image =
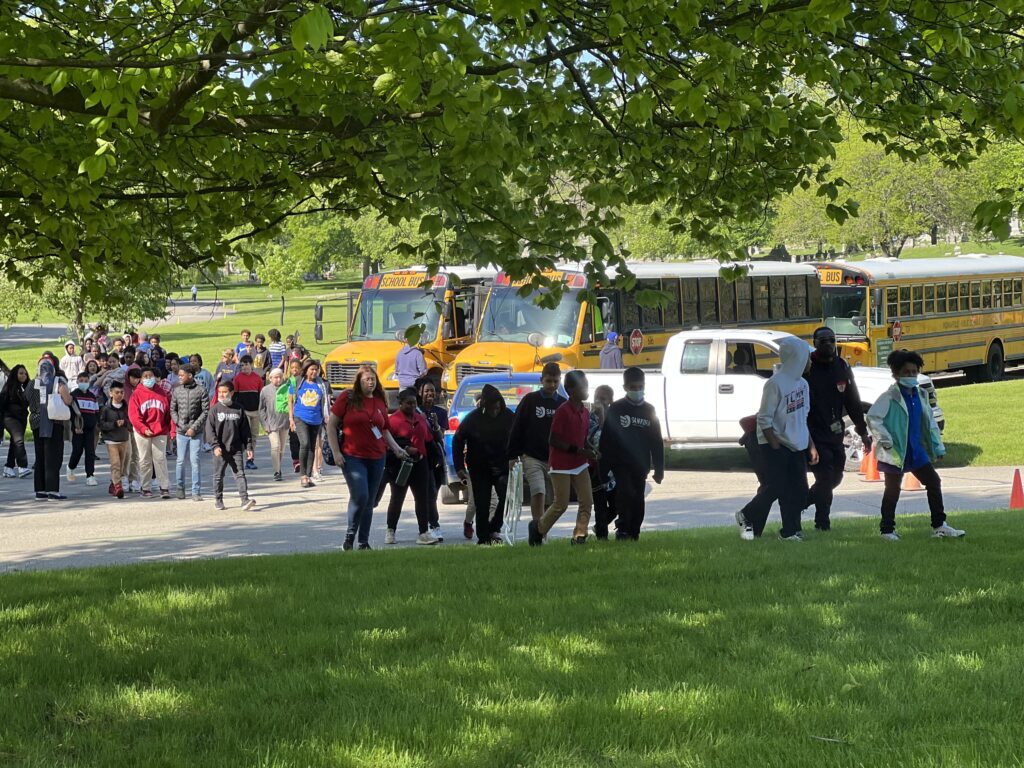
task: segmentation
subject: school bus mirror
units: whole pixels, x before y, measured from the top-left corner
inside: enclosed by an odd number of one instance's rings
[[[323,304],[317,303],[314,309],[314,318],[317,323],[323,322]]]
[[[544,337],[542,333],[534,332],[528,335],[527,339],[527,343],[534,348],[538,348],[542,346],[544,341]]]
[[[318,321],[314,326],[314,336],[315,340],[319,343],[323,341],[324,337],[322,324]],[[319,306],[317,309],[320,310]]]

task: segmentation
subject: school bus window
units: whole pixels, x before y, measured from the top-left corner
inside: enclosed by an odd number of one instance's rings
[[[1022,284],[1024,284],[1024,280],[1020,279],[1013,279],[1013,304],[1017,306],[1021,305],[1024,298],[1022,295]]]
[[[807,317],[807,288],[804,276],[792,276],[786,278],[786,287],[788,311],[788,316],[792,318]]]
[[[718,279],[719,304],[721,319],[723,323],[732,323],[736,322],[736,283],[731,283],[722,279]]]
[[[677,279],[663,279],[661,285],[661,290],[669,296],[667,302],[662,308],[665,328],[673,330],[682,329],[683,325],[682,320],[682,306],[680,296],[680,281]]]
[[[689,327],[699,325],[698,300],[698,287],[696,278],[687,278],[682,280],[682,295],[683,321],[684,327]]]
[[[593,343],[594,337],[593,329],[594,317],[593,307],[591,305],[583,317],[580,335],[580,344],[587,344]]]
[[[640,327],[640,311],[633,292],[623,292],[621,302],[620,310],[622,315],[623,329],[636,329]]]
[[[992,309],[992,281],[981,281],[981,302],[982,300],[981,308],[986,309]]]
[[[899,289],[900,300],[899,313],[899,317],[909,317],[911,313],[911,290],[909,286],[904,286]]]
[[[820,280],[812,276],[806,277],[808,289],[808,317],[815,318],[820,318],[823,314],[822,310],[823,298],[822,290]]]
[[[936,312],[940,314],[947,312],[946,297],[946,283],[940,283],[935,286],[936,300]]]
[[[774,320],[786,319],[785,277],[781,276],[772,276],[769,278],[770,294],[770,317]]]
[[[923,286],[917,285],[912,287],[912,314],[915,316],[921,316],[924,314],[923,303]]]
[[[699,278],[700,317],[702,325],[716,324],[718,320],[717,292],[716,289],[717,278]]]
[[[980,281],[974,281],[970,283],[970,309],[977,310],[981,308],[981,285]]]
[[[970,311],[970,285],[967,281],[959,283],[960,307],[959,305],[960,311]]]
[[[770,319],[769,283],[767,277],[754,277],[752,280],[752,287],[754,298],[754,320],[758,322],[764,321]]]
[[[749,322],[752,318],[752,282],[750,278],[742,278],[734,283],[736,293],[737,307],[737,322]]]
[[[960,309],[958,293],[958,283],[947,283],[947,311],[951,313],[959,312]]]
[[[924,289],[925,313],[930,314],[935,314],[935,285],[926,285]]]
[[[639,327],[652,330],[659,330],[663,329],[663,325],[661,315],[661,309],[659,305],[649,307],[641,306],[639,308],[641,321]],[[660,292],[660,284],[658,280],[640,280],[637,286],[639,290],[646,290]]]
[[[1003,305],[1003,285],[1002,280],[999,279],[992,281],[992,304],[994,308],[1001,308]]]
[[[894,287],[886,289],[886,303],[887,317],[891,319],[899,316],[898,307],[898,289]]]
[[[1003,301],[1002,306],[1007,307],[1011,307],[1013,304],[1012,289],[1012,282],[1009,278],[1002,281],[1003,297]]]

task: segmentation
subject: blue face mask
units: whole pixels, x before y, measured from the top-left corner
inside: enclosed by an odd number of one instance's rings
[[[142,379],[142,385],[149,389],[153,389],[156,384],[156,379]]]
[[[632,402],[638,404],[643,402],[644,398],[644,390],[638,391],[628,391],[626,394],[627,398]]]
[[[915,389],[918,385],[918,380],[916,376],[912,377],[900,377],[898,381],[901,386],[908,389]]]
[[[88,382],[78,382],[77,387],[79,391],[83,392],[87,391],[88,387]]]

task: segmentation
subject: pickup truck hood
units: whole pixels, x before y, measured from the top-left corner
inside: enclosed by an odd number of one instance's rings
[[[868,403],[874,403],[895,382],[889,368],[856,366],[851,369],[863,402]],[[927,388],[932,386],[931,378],[923,374],[919,374],[918,381],[920,385]]]

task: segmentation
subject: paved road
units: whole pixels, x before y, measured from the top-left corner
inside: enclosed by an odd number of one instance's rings
[[[250,476],[252,493],[260,505],[251,513],[241,513],[235,493],[227,495],[228,510],[215,512],[210,494],[210,458],[206,456],[203,465],[205,502],[128,499],[120,502],[107,496],[105,478],[97,488],[86,487],[82,480],[61,487],[71,498],[65,502],[35,502],[31,478],[0,480],[0,571],[45,569],[122,563],[338,550],[344,535],[347,494],[340,472],[330,467],[323,483],[313,489],[301,489],[294,474],[275,484],[266,461]],[[733,513],[746,502],[757,484],[752,474],[741,472],[669,472],[663,485],[651,488],[645,531],[733,524]],[[942,470],[948,511],[1000,508],[1008,504],[1012,468],[966,468]],[[882,488],[851,475],[836,493],[835,517],[876,516]],[[449,537],[444,546],[462,543],[463,507],[442,507],[442,526]],[[415,537],[415,519],[409,503],[397,530],[400,545],[411,545]],[[924,512],[928,508],[923,493],[904,493],[898,512],[902,514]],[[375,515],[371,543],[383,547],[385,498]],[[553,537],[568,537],[572,527],[567,515],[552,532]],[[97,470],[97,477],[108,477],[105,458]],[[265,438],[256,453],[266,458]]]
[[[164,319],[147,322],[144,328],[148,330],[183,323],[207,322],[234,312],[233,308],[225,307],[223,301],[199,301],[194,304],[187,299],[182,301],[168,303],[168,316]],[[46,324],[16,324],[6,328],[0,327],[0,344],[5,348],[16,346],[43,345],[50,343],[56,344],[68,334],[66,325]]]

